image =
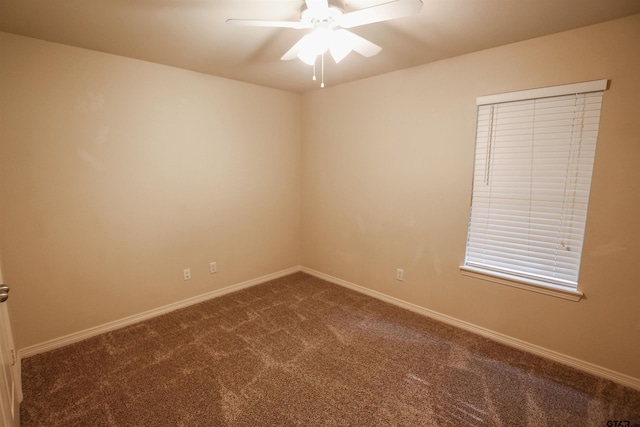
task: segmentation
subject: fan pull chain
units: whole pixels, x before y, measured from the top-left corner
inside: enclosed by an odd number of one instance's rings
[[[319,87],[323,88],[325,87],[324,80],[324,53],[322,54],[321,63],[321,86]]]
[[[321,57],[321,83],[320,87],[323,88],[325,87],[324,82],[324,54],[322,54]],[[312,79],[313,81],[317,81],[316,72],[316,66],[317,58],[316,56],[316,61],[314,61],[313,66],[313,74]]]

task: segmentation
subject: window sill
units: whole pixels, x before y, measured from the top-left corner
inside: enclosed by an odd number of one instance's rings
[[[463,265],[459,267],[462,274],[466,276],[472,277],[522,289],[539,293],[569,300],[577,302],[585,295],[578,290],[568,289],[558,285],[549,284],[500,273]]]

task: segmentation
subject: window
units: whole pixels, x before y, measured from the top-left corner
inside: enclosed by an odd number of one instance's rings
[[[465,261],[461,269],[464,274],[578,301],[582,295],[577,286],[603,91],[607,85],[606,80],[479,97],[472,196]]]

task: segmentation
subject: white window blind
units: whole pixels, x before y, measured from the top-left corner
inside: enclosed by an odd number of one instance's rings
[[[521,92],[527,99],[520,99],[516,93],[479,98],[472,200],[467,243],[465,266],[508,277],[561,288],[576,289],[578,278],[603,91],[606,87],[606,80]],[[569,89],[573,93],[561,94]]]

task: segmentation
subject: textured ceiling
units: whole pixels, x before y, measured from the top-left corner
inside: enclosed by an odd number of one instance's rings
[[[298,20],[304,0],[0,0],[0,30],[26,36],[163,64],[294,92],[302,92],[318,89],[318,82],[312,81],[311,67],[298,60],[283,61],[279,59],[307,30],[232,26],[224,21],[229,18],[277,20]],[[335,85],[475,51],[640,13],[640,0],[424,0],[424,7],[419,15],[353,28],[353,32],[381,46],[383,52],[368,59],[353,52],[338,65],[326,59],[325,80],[328,86]],[[346,10],[358,9],[385,2],[385,0],[344,0]]]

